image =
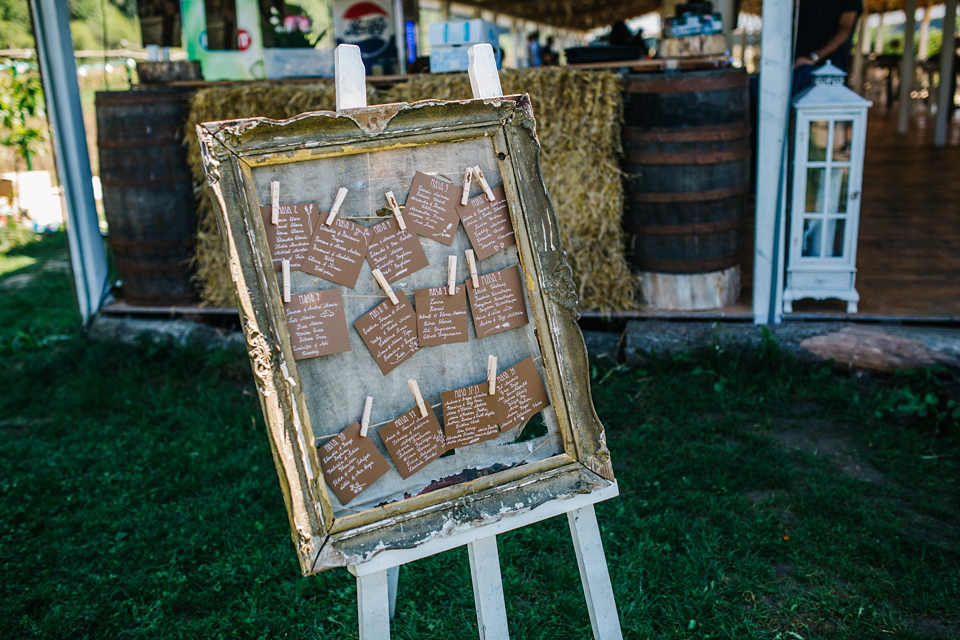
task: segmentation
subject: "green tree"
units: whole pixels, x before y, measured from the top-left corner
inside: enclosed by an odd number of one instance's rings
[[[5,73],[0,82],[0,123],[5,131],[0,141],[3,145],[15,147],[18,155],[25,160],[27,171],[32,170],[31,154],[40,151],[40,143],[46,138],[43,129],[31,125],[29,119],[44,117],[44,101],[42,87],[39,77],[34,73],[23,70],[19,71],[14,65]]]

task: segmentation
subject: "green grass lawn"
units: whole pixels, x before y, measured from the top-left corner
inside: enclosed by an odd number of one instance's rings
[[[625,638],[846,638],[960,638],[959,379],[948,371],[925,371],[882,378],[839,374],[824,366],[801,365],[769,343],[759,348],[725,347],[651,359],[643,369],[593,363],[592,378],[596,408],[607,429],[621,496],[596,507]],[[355,583],[345,570],[301,578],[246,354],[154,343],[118,344],[85,340],[74,310],[62,234],[4,249],[0,259],[0,619],[0,638],[353,638],[357,636]],[[512,638],[591,638],[566,520],[558,518],[498,537]],[[394,638],[477,638],[466,552],[461,549],[408,565],[401,573]]]

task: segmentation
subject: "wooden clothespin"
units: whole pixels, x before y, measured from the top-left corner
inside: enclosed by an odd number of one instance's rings
[[[283,296],[283,302],[288,304],[291,300],[290,268],[290,263],[289,259],[282,259],[282,274]]]
[[[360,425],[360,431],[359,433],[361,437],[366,437],[368,428],[372,406],[373,398],[372,396],[367,396],[364,405]]]
[[[279,223],[280,191],[280,185],[279,181],[271,181],[270,184],[271,210],[271,223],[276,226]]]
[[[420,415],[425,418],[428,414],[426,406],[416,381],[413,379],[408,380],[408,384],[415,398],[420,411]]]
[[[472,249],[467,249],[465,253],[474,289],[479,289],[479,281],[474,252]]]
[[[479,182],[483,191],[486,195],[488,201],[492,202],[495,200],[495,196],[492,191],[485,179],[479,166],[473,166],[473,172]]]
[[[487,379],[489,388],[488,389],[488,395],[495,395],[496,393],[497,360],[497,356],[490,355],[488,358],[488,372],[487,370],[488,377]]]
[[[406,226],[404,220],[400,211],[399,206],[392,191],[388,191],[385,195],[387,202],[393,213],[398,223],[401,230],[406,230]]]
[[[337,215],[346,195],[349,189],[342,187],[338,190],[337,195],[325,222],[326,226],[331,226],[334,220]]]
[[[450,255],[448,258],[448,295],[454,295],[456,292],[456,281],[457,259],[457,255]]]
[[[462,205],[466,205],[469,198],[469,194],[473,175],[473,167],[467,167],[464,173],[462,194],[460,204]]]
[[[392,304],[397,305],[399,300],[393,291],[390,285],[379,269],[373,269],[372,272],[373,276],[389,298]]]

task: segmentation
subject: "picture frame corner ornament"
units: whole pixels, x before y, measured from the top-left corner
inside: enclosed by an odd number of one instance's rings
[[[578,298],[572,269],[567,258],[566,251],[560,250],[556,252],[556,265],[547,278],[544,289],[550,299],[570,313],[574,320],[578,320],[580,316],[578,306]]]

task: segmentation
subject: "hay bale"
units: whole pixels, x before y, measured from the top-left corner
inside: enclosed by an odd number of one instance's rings
[[[502,70],[500,79],[505,94],[529,93],[537,116],[537,133],[542,146],[541,167],[547,192],[551,194],[556,209],[563,245],[568,252],[582,309],[607,313],[637,308],[635,282],[625,258],[625,235],[621,224],[623,193],[619,164],[622,93],[621,79],[617,73],[560,69]],[[335,108],[335,95],[332,83],[295,85],[260,83],[251,85],[213,87],[196,93],[188,127],[191,132],[195,123],[243,117],[287,118],[305,111]],[[197,277],[205,304],[233,305],[233,292],[210,198],[205,195],[200,199],[197,259]],[[472,96],[466,74],[421,75],[381,93],[369,90],[368,103],[413,102],[426,99],[461,100]],[[190,136],[189,160],[196,180],[204,182],[196,136]]]
[[[625,258],[626,235],[622,227],[623,191],[619,162],[622,97],[621,76],[612,72],[586,71],[556,68],[501,71],[501,84],[505,95],[529,93],[537,120],[537,134],[541,144],[541,168],[546,190],[550,194],[557,214],[562,243],[568,254],[573,271],[581,309],[609,313],[637,308],[635,279]],[[387,91],[388,102],[413,102],[426,99],[459,100],[472,96],[467,74],[420,75]]]

